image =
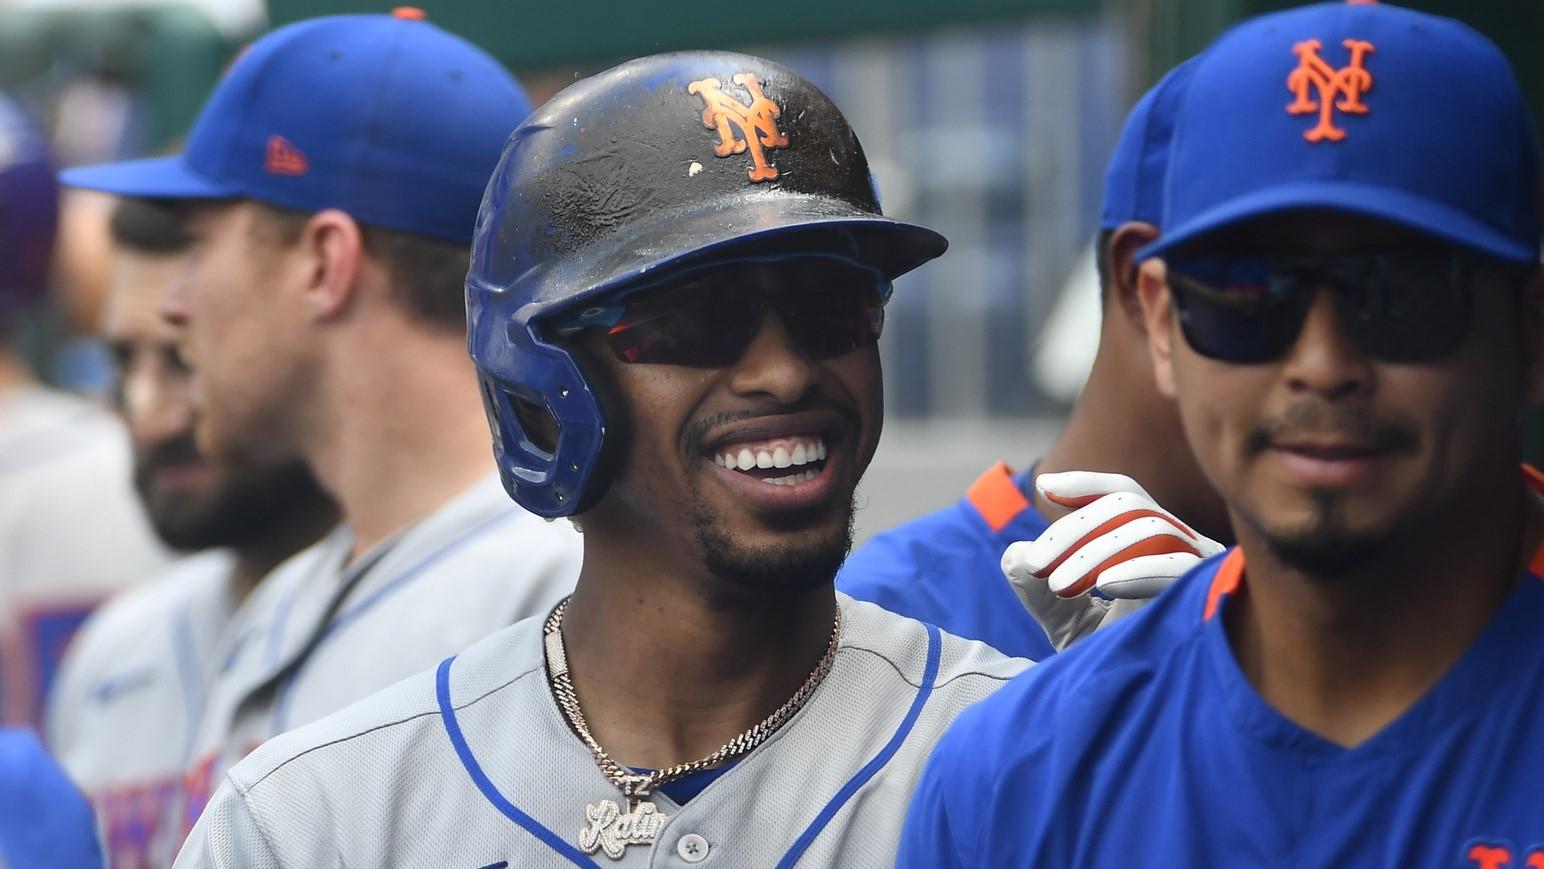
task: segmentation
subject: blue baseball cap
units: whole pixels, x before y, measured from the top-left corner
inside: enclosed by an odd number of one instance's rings
[[[1172,69],[1138,101],[1127,118],[1108,166],[1100,218],[1100,230],[1112,230],[1127,222],[1136,221],[1160,225],[1163,215],[1163,189],[1166,178],[1175,113],[1197,59],[1191,58]]]
[[[178,199],[251,199],[298,210],[343,209],[361,223],[470,244],[482,194],[509,134],[532,109],[518,82],[498,61],[468,42],[429,23],[418,10],[406,6],[389,15],[324,16],[283,27],[253,43],[218,84],[199,115],[181,155],[71,169],[59,175],[64,184],[131,196]]]
[[[1488,39],[1454,20],[1381,4],[1335,3],[1314,5],[1252,19],[1223,35],[1198,61],[1178,110],[1165,198],[1163,238],[1139,252],[1142,257],[1160,255],[1228,225],[1263,215],[1301,209],[1331,209],[1392,222],[1494,258],[1526,264],[1539,263],[1538,160],[1535,138],[1517,82],[1504,56]]]

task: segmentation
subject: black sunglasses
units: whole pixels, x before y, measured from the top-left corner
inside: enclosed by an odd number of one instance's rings
[[[738,360],[757,333],[767,311],[775,311],[787,333],[802,351],[814,359],[834,359],[877,341],[883,329],[885,304],[891,292],[891,283],[882,273],[843,257],[810,255],[797,257],[732,262],[703,268],[672,277],[666,283],[630,294],[614,305],[587,308],[559,324],[559,334],[591,327],[606,328],[605,341],[617,359],[627,363],[668,364],[706,368],[727,367]],[[767,270],[758,274],[753,269],[764,264]]]
[[[1339,318],[1354,344],[1369,356],[1392,363],[1431,362],[1455,351],[1469,333],[1472,319],[1474,275],[1488,262],[1472,255],[1451,251],[1413,251],[1318,257],[1176,256],[1167,259],[1169,281],[1183,334],[1192,348],[1206,357],[1234,363],[1262,363],[1282,357],[1296,341],[1319,287],[1330,288]]]

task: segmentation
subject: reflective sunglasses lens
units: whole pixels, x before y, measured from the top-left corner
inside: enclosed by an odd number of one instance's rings
[[[837,358],[877,342],[882,332],[884,321],[884,300],[888,295],[888,283],[876,287],[874,275],[865,269],[843,275],[829,275],[823,284],[807,284],[797,289],[777,294],[771,303],[791,336],[801,349],[815,359]]]
[[[1346,283],[1336,291],[1337,311],[1357,345],[1370,355],[1386,361],[1406,363],[1432,361],[1455,351],[1467,336],[1472,322],[1471,269],[1462,257],[1450,254],[1383,256],[1370,259],[1359,281]]]
[[[1266,260],[1211,258],[1204,261],[1177,261],[1170,264],[1171,284],[1183,334],[1193,350],[1209,358],[1236,363],[1257,363],[1279,357],[1290,345],[1301,328],[1310,297],[1289,278],[1273,275]]]
[[[760,313],[759,300],[731,292],[715,292],[713,287],[704,283],[694,282],[659,293],[652,293],[628,303],[619,322],[608,330],[607,341],[617,359],[630,363],[669,364],[696,367],[724,367],[738,359],[753,333]]]
[[[628,301],[620,320],[608,330],[607,341],[614,354],[623,362],[685,365],[693,367],[726,367],[738,360],[761,326],[766,308],[774,309],[794,342],[814,359],[835,358],[877,341],[882,328],[889,285],[876,271],[828,256],[780,262],[776,271],[777,287],[765,291],[747,285],[744,269],[732,266],[710,270],[659,292],[646,292]]]

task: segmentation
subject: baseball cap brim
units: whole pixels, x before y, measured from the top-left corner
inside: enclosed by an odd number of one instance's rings
[[[817,196],[780,195],[745,198],[646,224],[584,257],[576,270],[528,275],[544,284],[532,294],[550,310],[569,307],[583,299],[601,297],[667,276],[678,270],[732,258],[782,253],[832,253],[845,256],[895,278],[941,255],[949,244],[941,234],[920,226],[884,217],[841,201]],[[583,293],[573,294],[572,286],[587,287]]]
[[[164,199],[227,199],[239,197],[242,193],[216,183],[189,168],[181,155],[71,168],[58,173],[60,182],[68,186],[101,191],[124,196]]]
[[[1228,201],[1166,231],[1159,240],[1137,251],[1138,260],[1161,256],[1220,229],[1258,217],[1299,210],[1329,210],[1375,218],[1412,229],[1484,255],[1529,265],[1539,263],[1538,249],[1488,225],[1461,211],[1424,197],[1385,187],[1344,181],[1312,181],[1275,186]]]

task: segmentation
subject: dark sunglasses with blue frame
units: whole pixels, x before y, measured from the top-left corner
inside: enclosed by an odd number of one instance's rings
[[[1280,358],[1295,343],[1318,291],[1330,291],[1343,327],[1356,346],[1370,357],[1393,363],[1431,362],[1453,353],[1468,335],[1472,320],[1475,276],[1485,269],[1503,267],[1520,277],[1524,270],[1459,251],[1441,248],[1330,256],[1294,257],[1176,254],[1166,258],[1170,286],[1185,339],[1196,352],[1213,359],[1242,364],[1267,362]]]

